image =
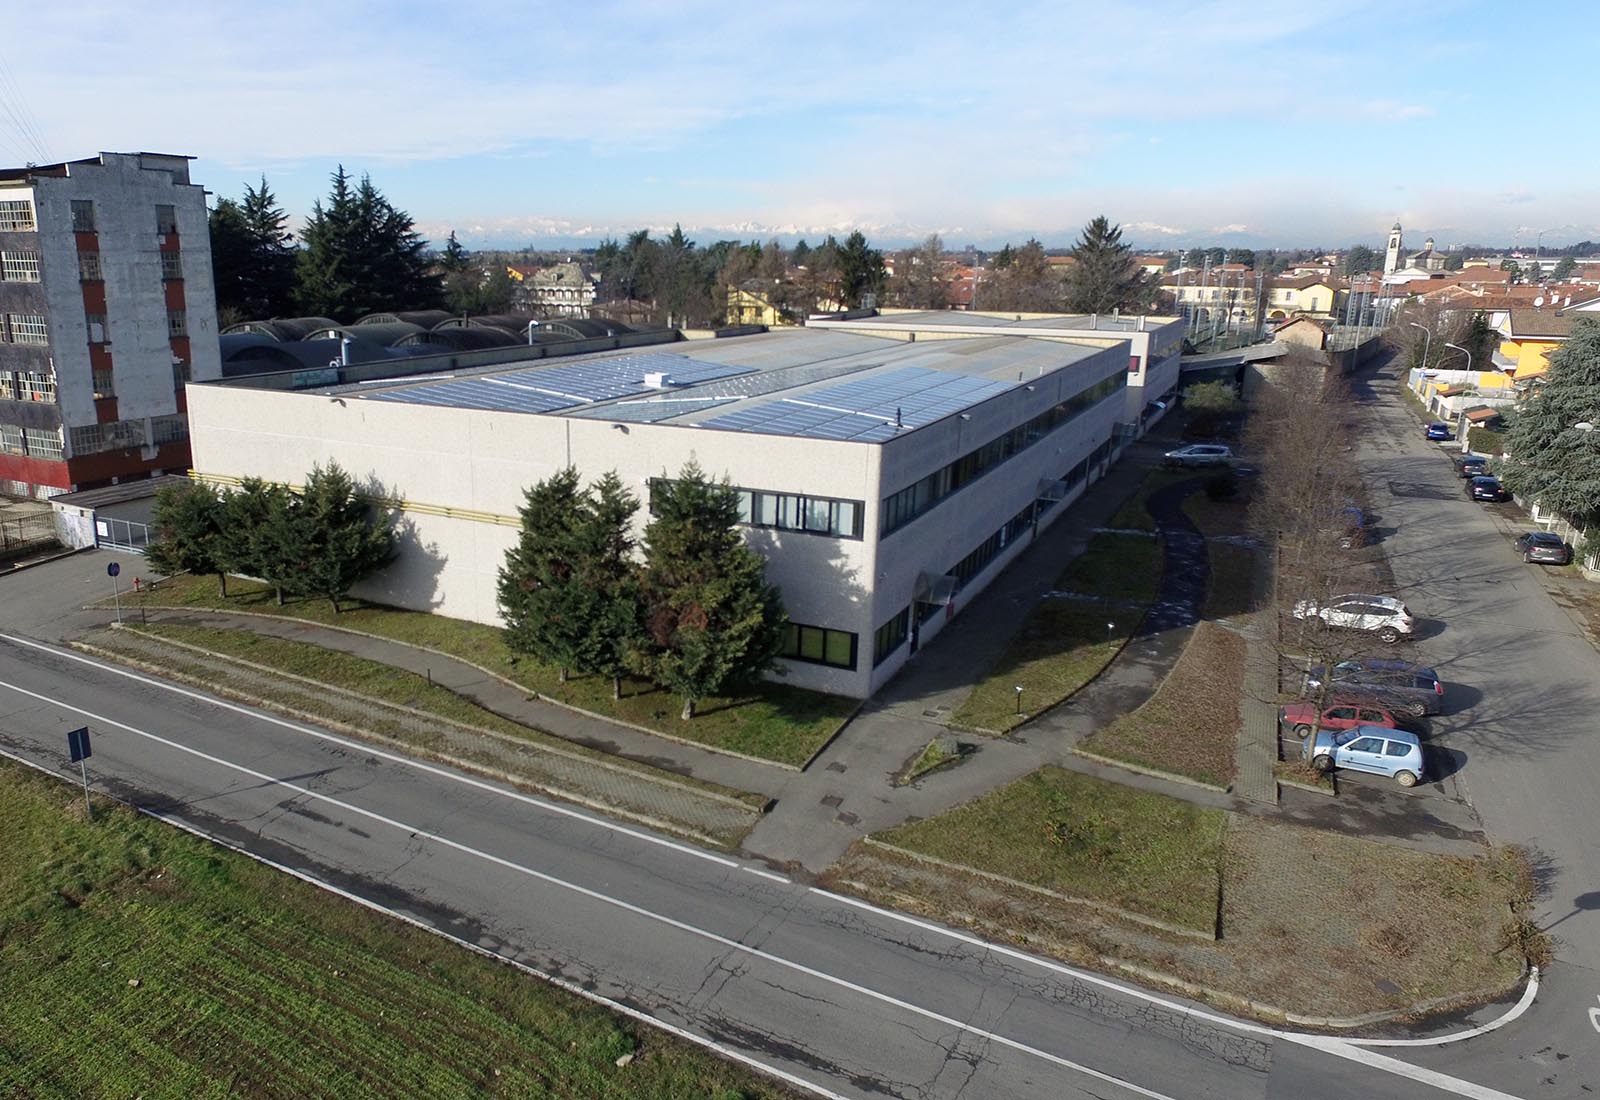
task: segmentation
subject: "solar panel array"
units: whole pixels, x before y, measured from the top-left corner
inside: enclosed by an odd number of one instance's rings
[[[685,385],[748,373],[754,368],[712,363],[664,353],[647,353],[539,367],[507,373],[459,378],[436,384],[421,385],[364,395],[369,400],[530,413],[551,412],[580,405],[648,392],[643,376],[658,372],[668,375],[675,384]]]
[[[1013,388],[1012,383],[918,367],[908,367],[809,392],[803,397],[787,398],[731,412],[700,423],[705,427],[770,434],[881,443],[901,431],[924,426]]]
[[[637,423],[653,423],[690,413],[706,411],[737,399],[724,397],[708,399],[672,398],[626,401],[579,411],[570,415],[590,419]]]

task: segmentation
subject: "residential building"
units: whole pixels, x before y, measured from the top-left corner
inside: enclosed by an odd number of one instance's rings
[[[190,465],[184,383],[219,378],[220,370],[207,215],[203,189],[189,181],[189,157],[147,153],[101,153],[97,158],[0,170],[0,493],[42,497],[185,469]]]
[[[1332,318],[1341,293],[1337,280],[1321,274],[1305,274],[1292,276],[1278,276],[1266,280],[1264,288],[1265,306],[1269,324],[1297,317]]]
[[[486,369],[329,385],[293,392],[245,378],[192,388],[196,476],[228,486],[249,475],[292,485],[316,462],[337,461],[359,480],[388,486],[402,515],[400,557],[356,592],[384,602],[488,623],[497,622],[496,575],[517,535],[523,489],[571,464],[589,480],[613,469],[642,499],[691,460],[737,488],[747,543],[763,555],[792,622],[781,665],[787,683],[861,697],[877,689],[969,603],[1108,466],[1176,384],[1182,323],[1169,319],[994,315],[944,311],[812,321],[807,327],[562,357],[552,344],[535,357]]]
[[[1502,340],[1495,354],[1495,363],[1511,373],[1515,381],[1522,382],[1542,377],[1549,370],[1548,355],[1566,342],[1579,315],[1559,313],[1553,309],[1532,309],[1512,308],[1506,312],[1505,318],[1496,328]]]
[[[568,317],[587,318],[596,298],[598,281],[575,261],[569,260],[529,272],[526,268],[508,267],[507,271],[517,285],[515,292],[516,307],[521,311],[552,317]]]
[[[773,302],[775,284],[771,279],[748,279],[738,286],[727,286],[727,322],[731,325],[760,325],[775,327],[797,323],[798,316],[796,312],[786,310]]]

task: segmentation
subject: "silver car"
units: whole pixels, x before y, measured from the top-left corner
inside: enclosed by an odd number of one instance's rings
[[[1370,632],[1386,643],[1393,643],[1413,633],[1415,627],[1414,618],[1404,603],[1392,597],[1364,594],[1348,594],[1331,598],[1325,605],[1312,600],[1299,600],[1291,610],[1295,619],[1319,618],[1330,627]]]
[[[1221,466],[1231,464],[1233,457],[1231,447],[1219,444],[1193,444],[1163,454],[1163,461],[1166,466],[1183,468]]]
[[[1315,771],[1326,772],[1339,768],[1393,777],[1402,787],[1413,787],[1424,775],[1421,743],[1414,733],[1390,728],[1364,725],[1341,730],[1320,730],[1315,738],[1308,738],[1302,745],[1302,757]]]

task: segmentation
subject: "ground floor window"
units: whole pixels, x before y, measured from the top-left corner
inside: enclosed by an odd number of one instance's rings
[[[789,622],[786,626],[779,653],[782,657],[854,670],[857,666],[857,637],[855,633]]]
[[[909,633],[910,610],[909,605],[876,630],[874,637],[874,666],[879,665],[905,642]]]

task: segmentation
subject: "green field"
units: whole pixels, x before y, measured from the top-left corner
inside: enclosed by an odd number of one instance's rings
[[[522,972],[355,905],[122,807],[101,803],[88,824],[74,788],[13,764],[0,762],[0,990],[0,1096],[36,1098],[337,1098],[341,1100],[478,1097],[759,1100],[793,1095],[696,1047],[654,1032]]]

